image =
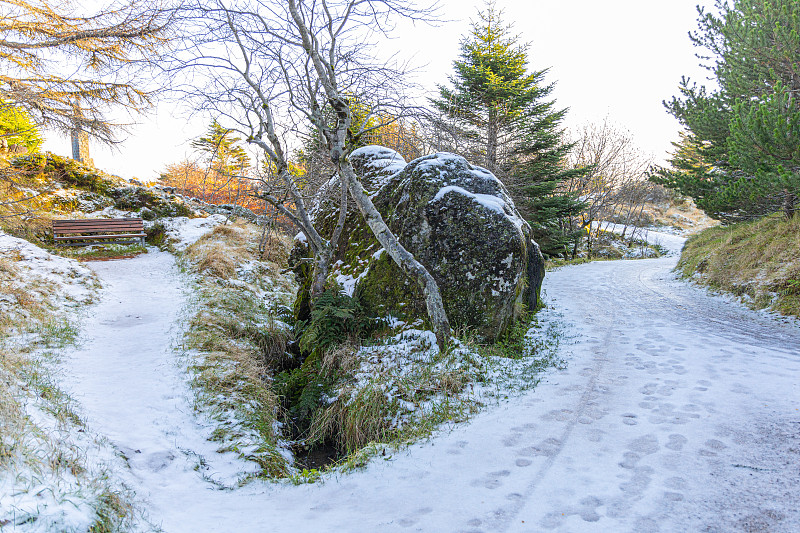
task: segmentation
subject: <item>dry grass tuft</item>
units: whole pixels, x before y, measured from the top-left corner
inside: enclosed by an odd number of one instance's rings
[[[708,229],[692,237],[687,241],[677,268],[686,277],[692,277],[713,288],[730,292],[743,298],[755,308],[770,308],[787,315],[800,316],[800,216],[788,220],[780,214],[754,221]]]
[[[260,260],[267,261],[279,265],[286,265],[292,245],[291,238],[281,233],[271,232],[266,235],[261,244],[262,250]]]
[[[359,391],[355,398],[350,402],[336,401],[331,407],[319,411],[312,423],[311,439],[321,441],[327,438],[335,438],[338,447],[348,454],[357,451],[372,442],[389,442],[396,436],[391,420],[396,411],[392,407],[391,403],[378,387],[366,387]]]
[[[0,335],[8,334],[13,331],[24,331],[19,329],[30,320],[37,322],[44,322],[51,312],[51,307],[48,302],[54,290],[53,286],[40,279],[33,283],[25,284],[19,283],[19,270],[15,263],[21,258],[8,255],[0,257]]]
[[[186,258],[194,263],[198,272],[207,274],[222,279],[230,279],[235,273],[236,267],[239,263],[236,252],[224,244],[220,243],[206,243],[200,244],[196,243],[187,248],[185,255]]]
[[[3,425],[3,431],[0,431],[0,470],[5,469],[13,458],[16,456],[16,451],[24,433],[26,417],[24,412],[19,402],[11,393],[10,388],[3,386],[0,390],[0,419]],[[10,377],[7,372],[1,372],[0,377],[6,384],[10,381]]]
[[[270,370],[281,367],[291,335],[286,326],[275,321],[267,305],[270,299],[286,304],[276,291],[286,287],[278,272],[282,265],[264,263],[259,249],[260,231],[257,227],[244,221],[218,226],[184,251],[181,260],[191,270],[206,275],[198,279],[196,312],[189,322],[184,345],[193,351],[191,366],[196,407],[210,416],[217,423],[212,438],[220,444],[220,450],[239,451],[244,458],[256,462],[262,469],[260,476],[274,478],[289,475],[289,464],[280,452],[280,436],[275,432],[279,401],[271,387]],[[277,240],[288,249],[288,240]],[[276,295],[265,300],[264,294]]]
[[[272,264],[270,269],[275,275],[280,267],[285,266],[292,242],[285,235],[269,234],[264,242],[264,248],[260,252],[261,236],[258,228],[244,221],[218,226],[187,248],[183,257],[195,266],[196,270],[223,279],[229,279],[233,277],[238,266],[248,261],[267,261]]]
[[[327,351],[322,357],[322,366],[330,375],[336,377],[337,398],[314,414],[309,431],[309,442],[334,442],[341,452],[350,455],[373,443],[395,444],[412,441],[429,434],[442,423],[466,420],[477,408],[477,404],[467,391],[467,384],[480,380],[480,364],[475,355],[462,351],[451,350],[435,353],[410,349],[402,355],[390,346],[366,352],[346,344]]]
[[[327,373],[332,374],[336,372],[349,374],[357,369],[361,362],[358,356],[358,347],[351,344],[343,344],[326,351],[322,357],[322,370]]]

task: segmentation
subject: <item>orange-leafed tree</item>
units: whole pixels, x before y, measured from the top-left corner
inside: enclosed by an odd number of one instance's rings
[[[134,112],[142,111],[150,105],[154,89],[149,81],[152,77],[141,69],[158,60],[160,50],[169,39],[173,11],[161,4],[160,0],[124,0],[113,6],[89,11],[73,0],[54,2],[50,0],[0,0],[0,108],[22,109],[38,124],[70,132],[75,126],[102,141],[113,142],[115,125],[106,115],[111,108],[122,107]]]
[[[205,135],[192,142],[192,146],[196,149],[197,157],[169,165],[160,178],[164,185],[175,187],[179,193],[197,198],[210,204],[235,204],[254,209],[260,204],[253,196],[255,189],[250,158],[240,143],[241,139],[213,119]]]

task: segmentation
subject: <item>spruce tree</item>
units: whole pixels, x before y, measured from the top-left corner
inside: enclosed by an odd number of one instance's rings
[[[497,10],[493,2],[488,2],[472,24],[470,34],[462,39],[460,58],[453,62],[454,74],[449,77],[452,88],[439,86],[439,98],[432,100],[434,107],[446,117],[454,121],[458,134],[468,147],[469,158],[502,178],[506,175],[509,165],[510,146],[514,137],[514,127],[523,110],[536,99],[538,90],[536,86],[538,73],[527,74],[527,58],[528,44],[520,43],[519,36],[511,34],[512,26],[502,23],[502,12]]]
[[[546,256],[567,256],[576,241],[582,237],[582,230],[573,228],[570,221],[578,218],[585,206],[574,194],[568,192],[564,184],[570,180],[578,179],[590,171],[591,167],[568,168],[564,160],[575,144],[565,142],[561,124],[568,109],[555,110],[555,101],[540,101],[552,92],[553,85],[540,85],[541,89],[534,103],[528,106],[517,122],[519,134],[512,153],[514,163],[511,169],[509,179],[511,191],[519,210],[531,225],[534,238]],[[542,72],[537,79],[544,78]]]
[[[570,226],[569,220],[580,214],[583,204],[564,190],[562,183],[585,173],[587,169],[566,169],[564,160],[572,145],[564,141],[561,125],[567,110],[555,108],[555,101],[546,101],[555,86],[545,82],[547,69],[528,72],[528,44],[520,42],[519,36],[511,34],[512,26],[504,24],[502,16],[493,3],[488,3],[472,25],[469,35],[462,40],[460,58],[453,63],[455,73],[450,78],[453,89],[439,86],[439,99],[433,100],[434,107],[455,123],[468,147],[466,156],[494,173],[507,185],[517,206],[533,228],[534,238],[547,256],[562,255],[579,236]]]

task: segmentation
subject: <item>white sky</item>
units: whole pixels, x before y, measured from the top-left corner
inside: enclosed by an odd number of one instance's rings
[[[567,126],[576,126],[588,121],[601,122],[604,117],[630,131],[640,147],[662,162],[671,148],[670,142],[678,139],[679,123],[664,110],[661,102],[675,94],[682,74],[704,82],[707,72],[700,69],[687,33],[696,29],[696,4],[710,5],[708,0],[497,0],[497,6],[505,10],[504,18],[530,44],[529,65],[531,69],[551,68],[547,80],[557,82],[553,94],[559,106],[570,108],[566,121]],[[211,117],[180,118],[170,104],[164,103],[148,116],[142,117],[121,145],[113,150],[94,144],[90,150],[96,165],[109,173],[149,180],[155,179],[168,163],[180,161],[190,152],[189,141],[203,133]],[[411,64],[419,67],[417,81],[433,91],[437,83],[445,84],[458,55],[460,38],[468,32],[470,19],[474,19],[484,0],[441,0],[442,14],[448,20],[435,27],[405,24],[398,27],[397,38],[386,43],[387,49],[397,49],[401,57],[411,58]],[[63,155],[71,154],[68,140],[50,133],[44,148]]]

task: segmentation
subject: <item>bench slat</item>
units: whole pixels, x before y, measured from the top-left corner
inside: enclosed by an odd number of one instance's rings
[[[96,219],[78,220],[53,220],[53,226],[57,227],[66,226],[82,226],[96,224],[141,224],[142,220],[102,219]]]
[[[55,224],[70,223],[78,223],[101,222],[108,222],[131,221],[140,221],[144,219],[137,217],[124,217],[120,218],[97,218],[75,219],[54,219],[51,221]]]
[[[142,218],[127,218],[119,219],[89,219],[67,220],[53,220],[52,224],[54,241],[58,244],[66,246],[74,246],[85,245],[91,242],[101,242],[114,241],[120,244],[133,244],[144,241],[145,235]],[[65,241],[79,241],[77,242],[63,242]],[[134,237],[138,240],[129,240]],[[127,239],[123,242],[119,239]]]
[[[63,225],[53,226],[53,229],[57,231],[62,229],[81,228],[104,227],[118,228],[119,227],[143,227],[143,223],[126,222],[121,223],[102,223],[80,224],[69,224]]]
[[[107,231],[114,231],[118,232],[123,231],[142,231],[145,229],[140,226],[139,227],[123,226],[112,228],[105,226],[93,226],[85,228],[62,228],[53,230],[54,233],[85,233]]]
[[[141,227],[143,226],[142,222],[126,221],[120,222],[111,222],[107,223],[103,222],[95,222],[79,224],[74,224],[74,223],[54,225],[54,229],[74,228],[93,227],[99,226],[108,227]]]
[[[92,243],[82,242],[59,242],[58,245],[61,246],[86,246]],[[141,244],[141,240],[122,240],[117,242],[114,242],[114,244]],[[106,242],[101,244],[107,244]]]

